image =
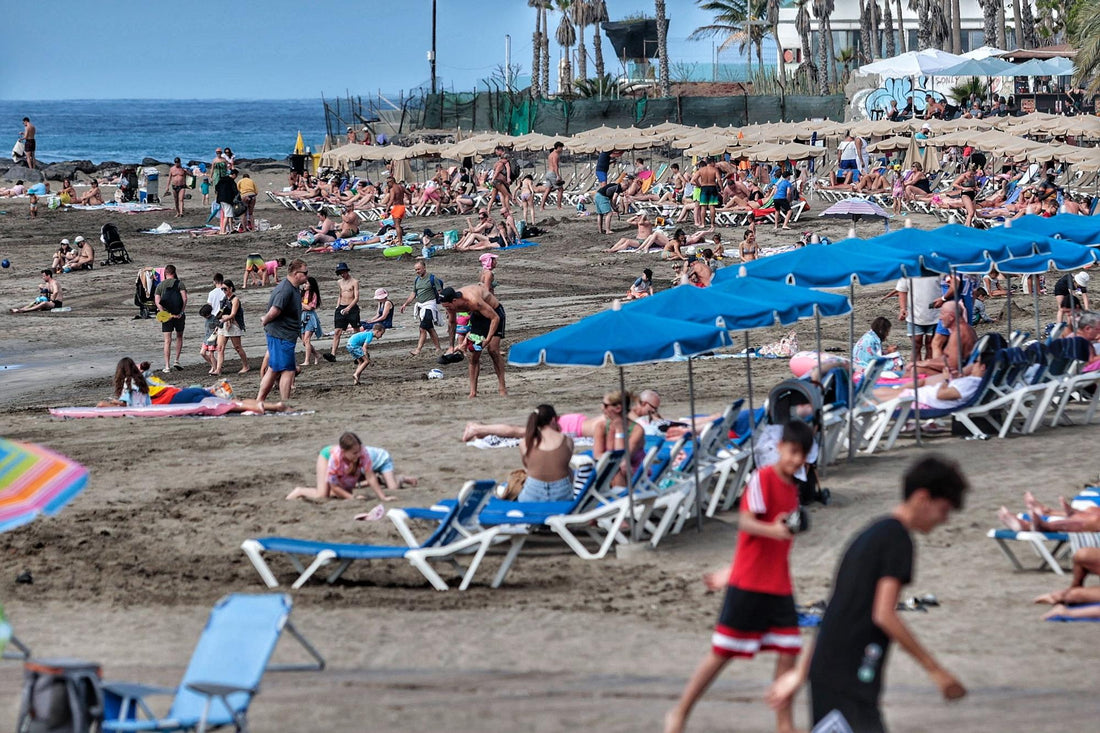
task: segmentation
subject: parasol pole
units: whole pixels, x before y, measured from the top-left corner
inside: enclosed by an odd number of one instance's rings
[[[855,386],[854,381],[854,362],[850,361],[848,372],[848,423],[847,427],[848,435],[848,460],[853,459],[856,449],[854,438],[854,411],[857,406],[854,399]],[[848,330],[848,354],[850,360],[854,357],[854,307],[850,307]],[[850,282],[849,303],[854,304],[854,277]]]
[[[699,480],[699,451],[700,447],[696,423],[696,413],[693,374],[693,358],[688,356],[689,398],[689,406],[691,418],[691,428],[693,455],[692,461],[694,480],[696,523],[697,531],[701,532],[703,527],[702,499]],[[675,455],[669,459],[675,461]]]
[[[628,503],[628,508],[630,520],[630,538],[632,543],[637,541],[637,526],[635,517],[634,488],[628,437],[628,426],[630,405],[629,397],[625,389],[625,378],[623,366],[619,366],[619,380],[621,403],[621,421],[624,446],[624,461],[626,468]]]

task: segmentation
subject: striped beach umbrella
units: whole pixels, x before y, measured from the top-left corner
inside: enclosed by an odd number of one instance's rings
[[[59,512],[68,502],[85,488],[88,476],[87,468],[40,445],[11,441],[0,438],[0,534],[33,521],[40,514],[51,516]]]

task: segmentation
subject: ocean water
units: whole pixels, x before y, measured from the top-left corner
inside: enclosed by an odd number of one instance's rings
[[[28,116],[37,127],[37,158],[46,163],[67,160],[114,161],[133,164],[148,156],[165,162],[175,158],[209,160],[217,147],[230,146],[236,156],[248,158],[267,157],[280,159],[292,152],[299,129],[306,145],[318,151],[325,137],[324,111],[321,99],[286,100],[126,100],[0,101],[0,149],[5,155],[23,130],[21,119]]]

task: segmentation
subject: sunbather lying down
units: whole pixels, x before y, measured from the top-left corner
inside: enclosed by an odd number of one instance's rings
[[[915,397],[920,409],[950,410],[965,404],[976,394],[988,367],[987,363],[988,359],[984,358],[965,366],[960,376],[952,379],[945,374],[938,374],[923,379],[915,394],[912,388],[899,389],[892,387],[876,388],[873,393],[874,398],[881,403],[899,397]]]
[[[998,512],[998,517],[1006,527],[1015,531],[1090,532],[1100,532],[1100,504],[1082,504],[1075,507],[1063,497],[1059,497],[1059,508],[1054,508],[1041,504],[1031,492],[1025,492],[1024,501],[1027,512],[1027,516],[1020,516],[1012,513],[1003,505]]]
[[[1100,605],[1086,608],[1072,608],[1072,606],[1082,604],[1100,604],[1100,586],[1084,586],[1084,582],[1090,574],[1100,575],[1100,547],[1084,547],[1077,550],[1073,556],[1072,580],[1069,588],[1040,595],[1034,599],[1035,603],[1051,604],[1055,607],[1043,616],[1044,620],[1053,616],[1066,616],[1072,618],[1100,618]]]

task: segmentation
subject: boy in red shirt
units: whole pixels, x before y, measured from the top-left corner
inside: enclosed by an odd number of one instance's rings
[[[792,534],[785,521],[799,506],[799,497],[794,475],[804,464],[814,439],[811,427],[798,421],[785,425],[779,446],[776,464],[758,470],[750,477],[741,500],[736,551],[730,572],[717,571],[704,575],[704,582],[711,591],[727,587],[725,601],[712,637],[712,647],[689,681],[676,707],[666,715],[665,733],[680,733],[694,705],[732,657],[752,658],[757,651],[777,651],[776,678],[793,668],[802,644],[794,602],[788,561]],[[776,711],[778,731],[793,731],[793,720],[789,703]]]

